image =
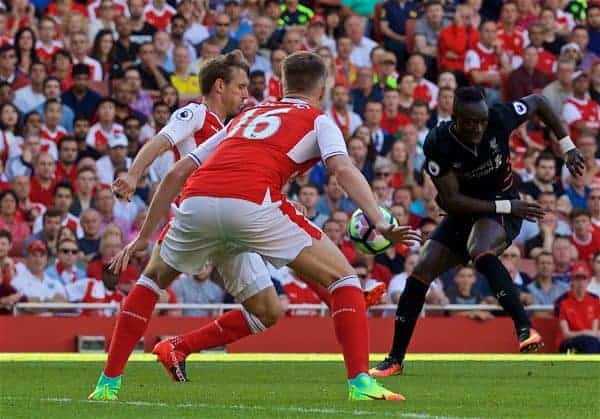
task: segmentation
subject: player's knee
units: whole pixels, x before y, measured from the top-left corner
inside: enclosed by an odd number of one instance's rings
[[[253,313],[261,322],[266,328],[268,328],[276,324],[283,315],[283,309],[279,302],[275,304],[269,304],[267,305],[257,312]]]

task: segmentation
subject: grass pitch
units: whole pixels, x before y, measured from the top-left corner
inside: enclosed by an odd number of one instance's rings
[[[402,392],[408,399],[404,402],[347,402],[343,365],[339,355],[194,355],[188,364],[188,375],[193,381],[184,385],[169,382],[160,364],[146,362],[153,358],[147,355],[135,355],[125,374],[119,402],[89,402],[84,399],[92,389],[103,364],[104,355],[0,354],[0,418],[143,418],[349,418],[353,417],[430,419],[435,418],[600,418],[600,357],[496,355],[414,355],[408,359],[405,375],[381,380],[391,389]],[[374,356],[371,360],[380,360],[382,356]]]

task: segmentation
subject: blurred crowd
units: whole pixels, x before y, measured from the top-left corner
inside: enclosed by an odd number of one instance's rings
[[[423,1],[397,0],[242,0],[1,0],[0,7],[0,261],[2,272],[0,308],[8,313],[17,301],[111,302],[119,305],[147,261],[151,247],[135,256],[126,271],[116,276],[107,270],[107,263],[138,231],[155,188],[175,159],[169,150],[151,165],[130,202],[117,201],[111,192],[111,181],[126,171],[139,149],[168,122],[171,112],[190,101],[201,101],[199,73],[204,61],[239,48],[251,67],[248,106],[281,98],[281,61],[299,49],[314,51],[324,59],[330,71],[322,109],[337,123],[347,140],[349,154],[371,185],[379,204],[389,207],[400,223],[413,225],[427,238],[444,215],[434,200],[437,191],[423,169],[423,143],[431,127],[451,119],[455,88],[466,84],[482,87],[489,105],[542,92],[563,120],[584,157],[586,169],[584,177],[572,178],[552,144],[549,131],[536,119],[520,127],[510,138],[514,177],[524,197],[538,201],[548,212],[539,223],[525,222],[518,238],[501,256],[520,290],[524,304],[556,305],[559,316],[564,299],[585,302],[589,292],[600,296],[600,2],[591,0],[445,0]],[[289,184],[286,193],[306,207],[310,218],[338,245],[357,270],[366,290],[385,284],[381,302],[397,302],[406,280],[416,262],[418,247],[397,246],[376,257],[356,251],[346,235],[347,220],[355,207],[321,163]],[[471,266],[463,266],[437,278],[427,297],[430,304],[472,304],[496,302],[485,281]],[[163,296],[161,301],[210,303],[229,301],[212,266],[197,275],[183,275]],[[289,269],[272,272],[284,303],[316,303],[320,297]],[[486,310],[452,311],[454,315],[485,320],[497,314]],[[210,315],[208,310],[186,310],[167,314]],[[599,312],[597,299],[589,302]]]

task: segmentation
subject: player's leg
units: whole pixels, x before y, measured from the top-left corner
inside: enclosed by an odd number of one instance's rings
[[[474,224],[467,243],[469,254],[475,265],[476,269],[485,276],[498,302],[512,318],[520,343],[520,350],[525,352],[536,350],[542,343],[541,338],[537,332],[531,328],[531,323],[520,300],[518,291],[510,275],[500,260],[498,256],[509,244],[509,240],[505,227],[494,218],[479,218]]]
[[[129,357],[135,346],[146,330],[158,298],[160,290],[166,288],[180,273],[164,263],[160,257],[159,245],[156,245],[152,253],[149,263],[125,300],[118,316],[111,340],[107,359],[104,370],[98,382],[95,390],[88,398],[94,400],[113,400],[117,398],[117,394],[120,387],[121,377]]]
[[[407,279],[406,286],[398,302],[394,327],[394,334],[392,346],[387,358],[369,371],[372,376],[381,377],[402,374],[403,362],[406,352],[414,331],[415,326],[424,304],[427,291],[431,282],[440,275],[463,261],[462,257],[457,255],[441,242],[434,240],[428,240],[421,251],[418,263],[413,272]]]
[[[164,340],[157,344],[153,350],[173,381],[188,381],[185,369],[185,360],[190,353],[226,345],[249,335],[260,333],[277,322],[282,313],[281,305],[272,283],[269,272],[260,256],[254,253],[243,253],[238,255],[216,258],[214,262],[223,280],[225,288],[244,308],[229,311],[213,321],[185,334]]]
[[[368,334],[368,327],[364,297],[360,282],[355,272],[340,251],[327,236],[321,234],[321,238],[312,238],[312,245],[305,247],[289,265],[295,271],[318,282],[322,285],[327,287],[331,295],[331,310],[336,336],[342,348],[343,355],[349,381],[349,399],[354,400],[404,400],[403,396],[392,392],[379,385],[367,374],[369,350]]]

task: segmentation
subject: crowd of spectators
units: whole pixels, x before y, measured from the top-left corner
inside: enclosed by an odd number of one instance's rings
[[[509,138],[514,178],[524,198],[538,201],[548,212],[539,223],[525,221],[518,239],[501,256],[520,291],[523,304],[558,305],[564,336],[573,338],[593,327],[573,320],[564,307],[583,312],[585,303],[597,307],[599,302],[581,290],[600,295],[600,2],[588,0],[440,0],[428,1],[282,0],[1,0],[0,7],[0,260],[2,271],[0,308],[8,313],[17,301],[112,302],[119,305],[146,262],[151,249],[136,254],[126,271],[116,276],[107,271],[107,263],[138,231],[155,188],[174,160],[169,150],[151,165],[130,202],[117,201],[109,188],[113,180],[126,171],[140,147],[168,122],[171,112],[189,101],[201,101],[199,73],[203,63],[219,54],[239,48],[251,67],[248,106],[281,98],[281,61],[294,51],[309,50],[321,55],[329,70],[323,109],[337,124],[347,140],[349,154],[371,185],[378,203],[390,208],[401,224],[410,224],[427,237],[443,217],[435,201],[436,189],[422,169],[424,141],[430,129],[451,118],[455,88],[468,84],[483,88],[488,105],[542,92],[570,131],[586,162],[585,175],[573,179],[552,144],[549,131],[536,119],[522,126]],[[321,163],[308,173],[299,175],[286,188],[287,195],[307,207],[309,218],[326,232],[358,270],[366,290],[382,282],[387,287],[382,302],[397,302],[407,277],[416,262],[418,247],[397,246],[376,257],[357,252],[345,234],[347,219],[355,207]],[[461,266],[435,280],[426,299],[431,304],[475,304],[496,302],[484,279],[470,266]],[[216,271],[209,264],[199,275],[184,275],[163,295],[162,302],[223,302],[229,298],[218,285]],[[284,303],[320,302],[319,296],[290,270],[272,272]],[[498,314],[483,309],[451,313],[483,320]],[[210,315],[209,311],[185,310],[184,315]]]

